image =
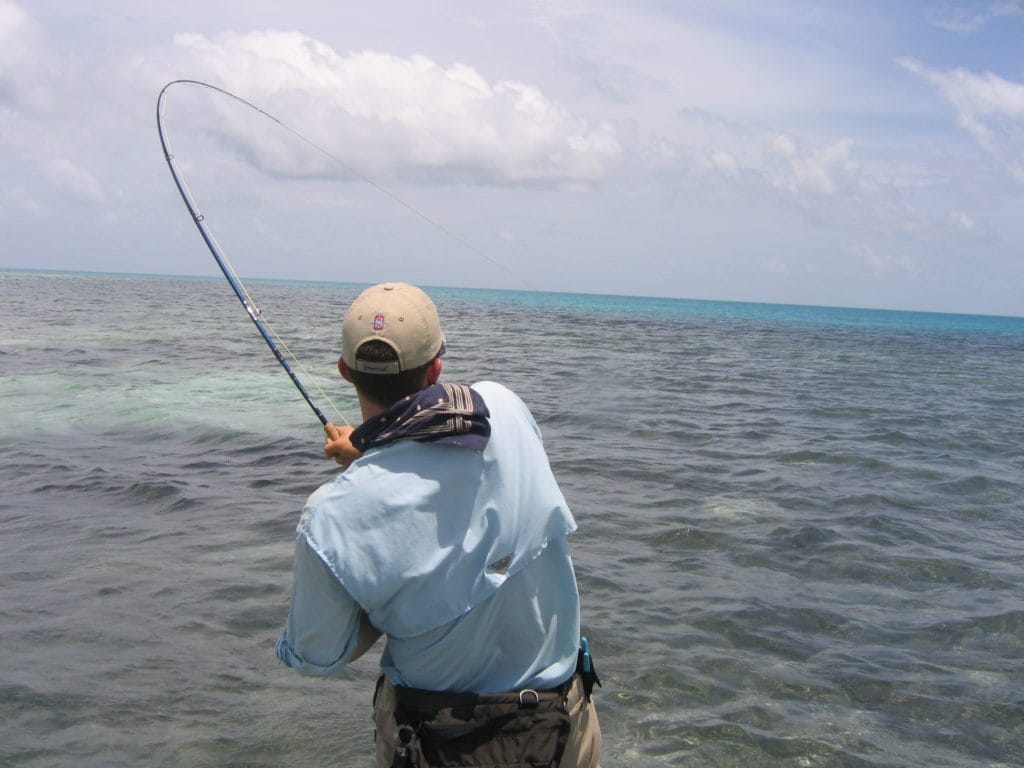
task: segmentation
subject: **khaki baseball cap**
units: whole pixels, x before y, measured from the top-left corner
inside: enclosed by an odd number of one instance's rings
[[[342,358],[350,369],[372,374],[395,374],[425,365],[443,352],[445,340],[435,306],[427,294],[417,287],[404,283],[384,283],[367,289],[355,299],[345,315],[342,328]],[[379,362],[356,359],[356,352],[364,342],[378,340],[387,343],[397,354],[398,362]]]

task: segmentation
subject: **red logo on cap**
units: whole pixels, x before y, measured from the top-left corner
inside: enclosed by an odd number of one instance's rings
[[[375,315],[372,328],[375,332],[379,332],[383,330],[385,325],[385,317],[381,312]]]

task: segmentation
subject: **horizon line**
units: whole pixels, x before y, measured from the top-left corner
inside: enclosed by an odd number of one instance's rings
[[[756,306],[895,313],[929,315],[1024,320],[1024,315],[1008,315],[988,313],[940,310],[907,309],[903,308],[778,302],[755,300],[687,297],[563,290],[546,290],[534,288],[499,288],[447,285],[425,285],[421,287],[454,290],[486,291],[500,293],[523,293],[606,298],[732,304]],[[0,267],[0,273],[44,274],[107,277],[170,279],[223,281],[224,275],[218,272],[207,274],[192,274],[145,272],[132,272],[61,268]],[[244,280],[253,282],[316,285],[338,285],[369,286],[375,283],[360,281],[345,281],[296,278],[246,276]]]

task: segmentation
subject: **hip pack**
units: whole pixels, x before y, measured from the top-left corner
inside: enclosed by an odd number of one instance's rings
[[[557,690],[539,692],[529,689],[510,693],[486,694],[438,692],[395,686],[396,751],[391,768],[557,768],[567,743],[570,731],[570,721],[566,701],[573,677]]]

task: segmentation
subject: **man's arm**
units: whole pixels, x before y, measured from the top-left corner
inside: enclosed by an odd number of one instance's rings
[[[349,594],[327,566],[309,546],[305,538],[300,536],[296,543],[292,599],[286,628],[278,640],[276,647],[278,658],[285,664],[303,674],[322,676],[339,674],[349,662],[364,654],[381,634],[370,623],[365,613]]]
[[[367,652],[375,643],[383,633],[371,624],[366,613],[362,611],[360,612],[359,633],[359,639],[357,647],[353,651],[349,661],[353,661],[357,659]]]

